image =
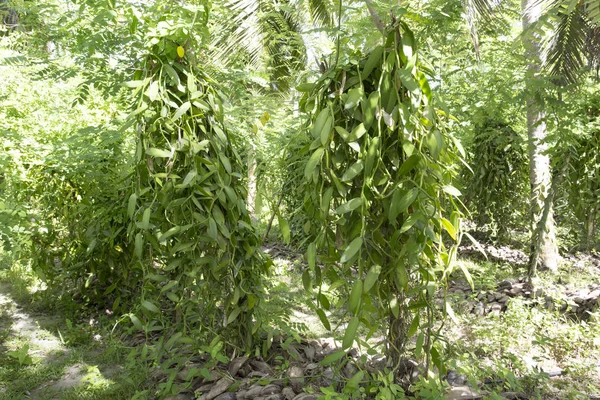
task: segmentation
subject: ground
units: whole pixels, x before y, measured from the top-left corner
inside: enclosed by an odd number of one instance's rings
[[[533,399],[586,399],[600,396],[600,320],[595,289],[600,287],[600,259],[592,254],[567,255],[558,273],[541,272],[531,287],[521,279],[524,274],[523,253],[514,248],[487,245],[488,260],[466,246],[459,260],[469,268],[473,281],[472,288],[460,271],[454,275],[448,293],[455,315],[442,326],[450,372],[445,378],[446,398],[452,398],[452,390],[460,392],[463,397],[470,390],[492,400],[503,392]],[[125,335],[122,327],[128,320],[87,308],[83,309],[72,299],[53,304],[46,294],[50,291],[19,263],[8,264],[6,257],[0,271],[0,399],[122,399],[153,398],[156,387],[166,382],[153,363],[144,361],[135,337]],[[219,382],[241,393],[260,386],[267,376],[287,382],[293,371],[307,378],[306,387],[294,389],[319,392],[319,387],[309,388],[310,384],[336,387],[334,375],[327,381],[328,369],[314,363],[313,345],[324,356],[335,349],[344,330],[343,312],[333,311],[330,319],[336,327],[333,334],[327,332],[310,308],[310,297],[303,291],[299,272],[303,267],[303,260],[297,253],[279,245],[272,245],[266,248],[276,263],[269,284],[267,310],[277,324],[296,331],[305,339],[297,345],[305,362],[279,356],[268,358],[270,375],[259,376],[264,365],[236,358],[245,374],[257,373],[254,381],[232,374],[241,384],[237,386],[230,379],[187,385],[187,399],[212,391]],[[416,384],[417,391],[424,398],[431,390]],[[319,380],[308,377],[315,368],[321,371]],[[185,369],[175,378],[185,381]],[[372,342],[377,343],[382,337],[375,337]]]

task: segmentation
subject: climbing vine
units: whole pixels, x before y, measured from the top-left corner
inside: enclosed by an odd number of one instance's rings
[[[307,160],[304,171],[305,183],[305,212],[310,216],[312,240],[306,253],[309,268],[304,271],[303,280],[306,289],[316,291],[316,311],[325,327],[331,329],[326,311],[343,304],[330,304],[330,297],[337,291],[341,292],[349,323],[342,339],[342,349],[327,360],[332,362],[343,357],[345,351],[355,343],[366,345],[356,332],[361,323],[368,328],[367,340],[380,330],[386,331],[388,362],[396,369],[411,337],[416,336],[415,355],[443,370],[441,347],[433,344],[440,331],[434,331],[434,321],[447,306],[440,310],[434,306],[434,298],[453,270],[456,247],[460,239],[460,213],[456,197],[461,193],[451,184],[456,172],[454,165],[463,149],[449,132],[449,117],[436,99],[427,78],[428,70],[418,57],[416,40],[406,24],[398,20],[386,33],[382,45],[376,47],[367,56],[329,69],[315,84],[305,84],[298,88],[305,92],[301,105],[310,116],[307,129],[311,142],[304,150]]]
[[[160,21],[146,36],[148,53],[136,80],[127,84],[134,88],[139,98],[132,116],[136,124],[138,133],[133,190],[128,201],[128,214],[131,221],[128,231],[134,245],[136,258],[135,267],[144,275],[140,313],[130,316],[135,325],[146,330],[160,329],[166,319],[173,318],[182,324],[184,336],[204,331],[211,338],[217,333],[223,334],[230,344],[250,349],[259,326],[253,315],[262,296],[262,277],[269,265],[259,251],[260,242],[253,229],[245,204],[246,193],[242,163],[232,144],[223,120],[223,98],[216,83],[197,64],[193,49],[199,49],[192,32],[201,31],[206,25],[207,12],[191,9],[182,11],[183,15],[179,21]]]

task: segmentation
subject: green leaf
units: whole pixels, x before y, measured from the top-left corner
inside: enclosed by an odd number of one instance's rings
[[[311,91],[315,85],[314,83],[304,83],[297,86],[296,89],[298,92],[302,92],[306,93]]]
[[[364,281],[364,288],[363,286],[364,293],[368,293],[378,280],[382,269],[380,265],[375,265],[370,268]]]
[[[350,181],[356,177],[363,169],[363,165],[362,160],[359,160],[346,170],[341,179],[343,181]]]
[[[356,315],[358,312],[361,302],[363,291],[363,280],[357,279],[354,284],[352,288],[348,302],[348,310]]]
[[[172,119],[175,121],[179,119],[182,116],[190,109],[191,105],[192,104],[188,101],[187,101],[180,106],[174,115]]]
[[[348,91],[348,96],[345,103],[345,106],[344,106],[346,110],[356,107],[359,103],[362,97],[362,92],[363,94],[362,88],[353,88]]]
[[[184,179],[182,185],[182,187],[186,187],[194,180],[197,175],[197,171],[194,169],[188,172],[188,173]]]
[[[441,218],[441,222],[444,228],[448,233],[452,239],[456,240],[456,236],[457,232],[455,228],[450,221],[445,218]]]
[[[317,148],[311,156],[306,165],[305,169],[304,174],[307,179],[312,175],[316,167],[320,162],[324,152],[324,148]]]
[[[417,312],[410,325],[407,334],[407,338],[411,338],[417,331],[419,327],[420,323],[420,314]]]
[[[328,119],[330,119],[331,124],[330,113],[329,109],[325,107],[320,112],[315,120],[315,122],[313,128],[313,136],[315,139],[321,137],[321,133],[323,130],[326,124]]]
[[[308,264],[311,269],[314,269],[316,264],[316,244],[313,242],[309,244],[307,251],[307,258]]]
[[[325,122],[322,129],[320,135],[321,143],[324,147],[327,143],[332,129],[333,121],[332,117],[329,114],[328,117]]]
[[[395,222],[399,214],[406,212],[408,208],[416,199],[420,190],[416,187],[414,187],[409,190],[403,194],[401,190],[398,187],[395,191],[392,198],[392,202],[390,206],[389,213],[388,217],[391,222]]]
[[[383,52],[383,46],[377,46],[371,51],[363,69],[360,77],[364,80],[369,77],[371,73],[375,67],[381,64],[381,60]]]
[[[350,348],[353,344],[356,337],[356,334],[359,323],[359,318],[355,316],[350,321],[346,330],[343,340],[342,345],[342,349],[346,350]]]
[[[410,172],[417,165],[421,158],[421,157],[418,153],[414,153],[416,154],[413,154],[404,161],[400,168],[398,172],[398,176],[401,177]]]
[[[363,200],[359,197],[352,199],[338,207],[335,211],[336,214],[342,214],[353,211],[354,210],[361,206]]]
[[[239,315],[241,311],[240,307],[236,307],[230,314],[227,319],[227,325],[231,324]]]
[[[143,300],[141,303],[143,307],[152,312],[159,312],[159,308],[153,303],[147,300]]]
[[[312,291],[312,282],[309,270],[307,269],[305,269],[302,274],[302,280],[304,289],[308,292]]]
[[[447,193],[451,195],[456,197],[461,196],[461,192],[453,186],[449,185],[447,185],[442,187],[442,190]]]
[[[348,142],[349,136],[350,138],[350,133],[344,128],[340,126],[335,126],[335,129],[342,138],[344,141]]]
[[[362,371],[359,371],[350,378],[346,384],[344,388],[344,391],[348,392],[357,390],[359,388],[360,384],[364,378],[365,372],[361,370]]]
[[[474,289],[474,285],[473,280],[470,274],[466,265],[466,263],[462,262],[458,262],[458,264],[466,279],[470,286],[473,291]]]
[[[180,226],[176,226],[171,228],[164,233],[159,236],[158,241],[161,242],[165,242],[167,239],[176,234],[181,230],[181,227]]]
[[[141,226],[140,225],[141,229],[145,230],[149,229],[149,223],[151,215],[151,208],[149,207],[145,209],[143,214]]]
[[[173,154],[169,151],[163,150],[155,148],[150,148],[146,149],[146,154],[149,156],[159,158],[170,158]]]
[[[277,218],[278,216],[278,221],[281,232],[283,237],[284,243],[289,244],[291,237],[290,239],[291,234],[289,225],[288,221],[284,218],[278,213]]]
[[[424,339],[424,333],[420,333],[416,340],[415,355],[416,359],[420,359],[423,347]]]
[[[323,195],[321,203],[321,209],[324,213],[328,214],[328,213],[330,209],[330,203],[333,193],[333,187],[329,187],[325,192]]]
[[[138,259],[142,259],[143,253],[143,237],[141,232],[136,233],[135,242],[135,255],[136,255]]]
[[[161,293],[165,293],[164,292],[169,290],[176,286],[178,283],[178,281],[172,280],[162,288],[161,289]]]
[[[362,123],[361,123],[355,127],[350,134],[347,140],[345,141],[349,142],[353,142],[361,138],[367,131],[366,126]]]
[[[327,331],[331,331],[331,328],[330,323],[325,313],[322,309],[320,309],[320,308],[316,310],[316,312],[320,320]]]
[[[421,214],[417,212],[417,213],[410,214],[403,224],[400,230],[400,233],[403,233],[407,231],[419,220],[420,215]]]
[[[128,207],[127,212],[129,217],[132,218],[135,212],[136,205],[137,201],[137,195],[134,193],[130,195],[128,203]]]
[[[326,366],[334,363],[342,359],[346,354],[347,353],[343,350],[339,350],[325,357],[321,362],[322,365]]]
[[[366,104],[364,105],[363,110],[363,114],[364,120],[363,122],[366,129],[370,128],[375,120],[377,108],[379,101],[380,95],[378,91],[375,91],[370,94]]]
[[[363,243],[363,238],[359,237],[353,240],[348,246],[344,252],[340,260],[341,264],[349,261],[350,260],[357,254],[361,247]]]

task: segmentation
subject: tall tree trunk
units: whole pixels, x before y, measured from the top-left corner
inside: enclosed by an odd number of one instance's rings
[[[539,254],[539,267],[554,270],[558,269],[558,262],[559,258],[555,232],[553,213],[551,206],[544,229],[540,232],[542,236],[538,242],[535,232],[538,222],[542,216],[544,201],[549,192],[552,181],[549,156],[545,154],[547,149],[546,141],[547,131],[545,121],[546,115],[541,104],[536,99],[536,92],[534,82],[535,76],[540,70],[540,48],[539,39],[531,34],[525,34],[523,41],[526,57],[529,61],[527,87],[527,112],[528,144],[530,167],[531,209],[532,255]],[[530,25],[539,19],[541,12],[540,3],[534,6],[535,0],[522,0],[523,18],[522,22],[524,32],[528,29]],[[539,251],[535,250],[539,242]]]

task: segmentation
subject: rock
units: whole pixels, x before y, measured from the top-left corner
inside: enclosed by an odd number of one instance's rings
[[[263,386],[257,385],[256,385],[247,390],[246,395],[245,395],[247,399],[254,399],[254,398],[259,396],[264,388]]]
[[[357,367],[352,363],[349,362],[345,364],[343,368],[343,375],[348,379],[355,375],[358,371]]]
[[[277,385],[273,384],[268,384],[270,385],[265,386],[261,392],[260,395],[265,396],[281,393],[282,388]]]
[[[501,298],[497,298],[497,301],[500,303],[504,304],[508,302],[509,297],[505,295],[503,295],[501,296],[499,297]]]
[[[233,392],[228,392],[230,393],[224,393],[216,397],[214,400],[237,400],[237,394]]]
[[[315,363],[310,363],[306,365],[305,370],[307,373],[311,374],[319,369],[319,365]]]
[[[258,360],[252,360],[251,359],[250,364],[255,371],[259,371],[266,375],[271,373],[271,368],[266,362]]]
[[[273,394],[266,397],[265,396],[265,400],[283,400],[284,398],[282,394],[280,393],[276,393],[278,394]]]
[[[474,307],[473,311],[473,315],[474,314],[477,316],[482,316],[485,314],[485,310],[484,306],[482,302],[480,302]]]
[[[493,303],[490,305],[490,309],[489,311],[490,313],[495,315],[500,316],[501,313],[503,308],[503,305],[499,303]]]
[[[521,295],[523,291],[520,287],[513,287],[508,291],[508,295],[514,297]]]
[[[584,303],[584,299],[580,297],[575,297],[573,301],[577,304],[580,305]]]
[[[246,400],[247,398],[246,396],[247,390],[239,390],[237,393],[237,400]]]
[[[266,376],[269,375],[265,373],[260,371],[251,371],[246,377],[251,379],[252,378],[261,378]]]
[[[230,362],[228,370],[231,376],[235,377],[242,366],[248,361],[248,357],[237,357]]]
[[[303,393],[299,394],[292,400],[317,400],[319,396],[315,394]]]
[[[501,288],[508,288],[508,289],[512,288],[513,284],[514,284],[517,282],[513,279],[506,279],[498,284],[498,287]]]
[[[481,292],[477,295],[476,299],[480,301],[484,299],[487,295],[485,292]]]
[[[206,396],[206,400],[212,400],[216,398],[218,396],[226,391],[233,383],[233,381],[227,377],[223,377],[223,378],[216,382]]]
[[[214,385],[214,383],[207,383],[205,384],[204,384],[195,389],[195,393],[196,392],[206,393],[210,391]]]
[[[324,386],[328,386],[332,384],[334,377],[334,372],[332,368],[330,366],[323,371],[323,376]]]
[[[310,344],[309,344],[303,348],[304,353],[307,359],[312,362],[313,361],[314,361],[316,353],[316,350],[314,346]]]
[[[465,376],[451,370],[447,374],[445,380],[452,386],[461,386],[465,384],[467,380]]]
[[[447,400],[474,400],[483,399],[483,396],[480,395],[467,386],[458,386],[450,389],[450,391],[443,397]]]
[[[293,400],[296,395],[296,394],[293,389],[289,387],[284,387],[281,393],[285,400]]]
[[[295,366],[289,367],[288,374],[290,384],[294,390],[294,391],[299,392],[302,390],[304,383],[304,373],[301,367]]]

